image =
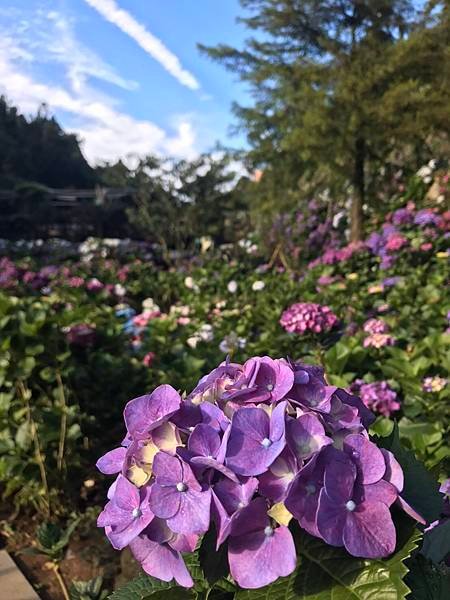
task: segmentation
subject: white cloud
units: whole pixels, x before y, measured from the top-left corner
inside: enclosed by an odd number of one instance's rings
[[[85,0],[88,4],[100,13],[105,19],[114,24],[134,40],[142,49],[156,60],[172,75],[182,84],[189,88],[194,90],[199,89],[200,85],[194,76],[188,71],[183,68],[178,57],[169,50],[162,42],[162,41],[152,34],[128,12],[120,8],[115,0]]]
[[[65,74],[72,89],[79,92],[87,85],[89,79],[94,78],[128,90],[136,90],[139,86],[137,82],[125,79],[118,74],[113,67],[105,62],[94,52],[77,39],[74,32],[74,23],[70,17],[55,10],[47,11],[43,9],[31,10],[22,10],[16,9],[9,12],[0,12],[0,36],[15,40],[15,52],[20,52],[21,56],[17,57],[37,65],[41,64],[54,63],[61,65],[65,69]]]
[[[64,15],[56,11],[51,11],[45,14],[45,27],[37,29],[38,33],[39,45],[38,49],[42,57],[63,64],[72,87],[76,91],[80,92],[87,83],[88,78],[94,78],[102,80],[127,90],[137,90],[139,83],[122,78],[114,69],[78,40],[74,34],[71,20]]]
[[[35,79],[26,68],[29,64],[29,56],[23,52],[13,39],[3,36],[0,40],[0,91],[23,112],[34,113],[42,103],[47,104],[52,112],[65,116],[63,122],[66,130],[74,132],[81,137],[83,152],[91,164],[107,160],[112,162],[122,157],[131,166],[136,163],[137,157],[152,153],[185,157],[190,157],[196,154],[195,144],[196,140],[191,122],[185,117],[179,119],[173,135],[168,134],[163,128],[148,120],[139,120],[117,109],[114,100],[96,93],[87,86],[82,85],[80,90],[75,86],[69,90],[61,86],[41,82]]]

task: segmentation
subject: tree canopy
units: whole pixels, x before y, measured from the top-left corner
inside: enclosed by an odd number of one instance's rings
[[[252,33],[241,49],[223,45],[200,48],[212,58],[221,62],[249,85],[253,100],[250,106],[235,105],[234,109],[251,145],[250,160],[265,171],[264,178],[274,178],[276,194],[261,200],[276,209],[281,197],[299,197],[302,191],[320,188],[332,190],[332,196],[352,197],[352,240],[362,236],[362,207],[364,202],[376,199],[377,173],[390,160],[394,152],[409,152],[417,164],[426,156],[431,139],[449,134],[449,114],[448,57],[448,2],[435,2],[419,14],[413,1],[403,0],[239,0],[246,16],[239,19]],[[436,56],[442,56],[443,64],[436,65]]]

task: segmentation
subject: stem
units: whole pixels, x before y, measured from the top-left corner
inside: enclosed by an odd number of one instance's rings
[[[65,600],[70,600],[70,598],[67,587],[61,574],[59,570],[59,565],[55,562],[53,565],[53,570],[57,579],[63,594]]]
[[[50,497],[48,484],[43,454],[42,453],[36,424],[32,416],[28,395],[29,390],[26,389],[22,381],[18,381],[18,388],[26,407],[27,413],[27,419],[30,425],[32,438],[35,450],[35,456],[40,472],[41,479],[46,498],[46,509],[47,517],[50,517]]]
[[[280,252],[281,248],[281,243],[282,242],[278,243],[273,252],[268,264],[268,269],[272,268]]]
[[[65,441],[67,429],[67,419],[66,402],[62,380],[59,372],[56,376],[58,386],[60,399],[62,406],[62,411],[60,429],[60,434],[58,451],[57,460],[57,470],[61,473],[63,461],[65,445]]]

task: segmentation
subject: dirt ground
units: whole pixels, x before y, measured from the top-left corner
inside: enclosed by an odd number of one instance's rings
[[[105,538],[102,530],[96,529],[95,522],[91,524],[82,524],[73,535],[65,553],[65,557],[60,564],[60,571],[68,589],[73,581],[86,581],[100,575],[104,578],[104,588],[112,591],[116,586],[116,579],[123,581],[123,577],[118,578],[121,569],[120,564],[120,553],[113,550]],[[8,551],[18,566],[43,600],[65,600],[54,572],[50,567],[47,557],[41,555],[22,553],[27,548],[32,548],[36,530],[39,523],[33,518],[22,517],[13,521],[13,525],[3,526],[0,531],[0,546]]]

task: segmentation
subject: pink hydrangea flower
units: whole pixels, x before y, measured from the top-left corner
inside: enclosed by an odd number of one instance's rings
[[[290,333],[304,334],[309,332],[314,333],[324,333],[329,331],[338,324],[339,320],[329,307],[314,303],[306,302],[304,303],[296,303],[283,312],[280,323],[285,330]]]
[[[363,330],[367,333],[374,334],[381,334],[386,333],[390,330],[388,326],[382,319],[371,318],[365,322],[363,326]]]
[[[373,347],[378,349],[385,346],[391,346],[395,344],[395,339],[391,335],[387,334],[380,333],[372,334],[365,338],[363,345],[365,347]]]

